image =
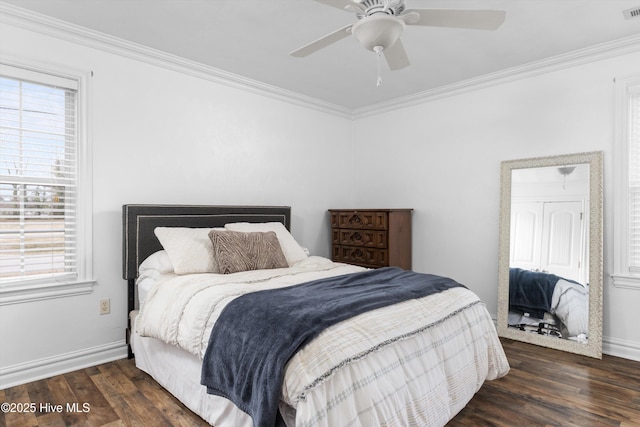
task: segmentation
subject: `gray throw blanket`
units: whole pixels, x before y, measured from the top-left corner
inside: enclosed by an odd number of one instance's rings
[[[582,286],[577,282],[549,273],[526,270],[518,268],[510,268],[509,279],[509,310],[519,313],[526,314],[539,319],[543,319],[546,311],[550,313],[553,294],[557,282],[562,279]]]
[[[294,354],[326,328],[344,320],[370,310],[433,294],[462,285],[448,278],[389,267],[317,280],[289,287],[255,292],[238,297],[226,306],[213,328],[203,362],[201,383],[207,387],[208,393],[224,397],[232,401],[237,407],[251,416],[256,427],[270,427],[284,424],[278,410],[285,365]]]

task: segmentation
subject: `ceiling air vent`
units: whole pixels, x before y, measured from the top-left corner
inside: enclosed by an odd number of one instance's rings
[[[640,7],[635,7],[637,8],[634,8],[626,10],[623,11],[623,15],[624,15],[626,19],[640,18]]]

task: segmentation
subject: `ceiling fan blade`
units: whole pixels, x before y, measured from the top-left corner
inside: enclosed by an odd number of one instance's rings
[[[304,57],[319,50],[347,37],[351,34],[351,29],[352,25],[350,24],[335,31],[331,33],[300,48],[290,52],[290,55],[296,57]]]
[[[495,30],[504,22],[506,14],[505,11],[497,10],[460,10],[438,9],[407,9],[403,14],[415,12],[419,13],[419,18],[416,22],[412,20],[405,23],[412,25],[447,27],[486,30]]]
[[[353,11],[360,11],[364,10],[361,5],[357,2],[353,0],[314,0],[317,2],[333,7],[338,8],[342,10]]]
[[[382,53],[383,53],[388,64],[391,70],[398,70],[406,67],[410,65],[410,62],[405,49],[400,39],[398,39],[390,48],[384,49]]]

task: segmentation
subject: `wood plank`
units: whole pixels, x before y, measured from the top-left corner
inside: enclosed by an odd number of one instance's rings
[[[52,410],[57,405],[47,385],[47,380],[41,380],[32,383],[26,384],[27,390],[29,395],[30,401],[36,405],[37,409],[35,413],[38,419],[38,425],[65,425],[61,412],[56,412]]]
[[[92,379],[98,388],[109,402],[121,419],[125,420],[132,425],[147,425],[149,420],[153,420],[155,425],[174,425],[165,415],[163,412],[158,410],[136,386],[118,367],[117,362],[113,362],[99,366],[100,374],[92,376]]]
[[[78,402],[83,408],[86,403],[89,409],[86,415],[89,424],[102,426],[119,420],[118,416],[104,396],[96,386],[92,380],[90,375],[99,373],[98,369],[90,368],[65,374],[64,376],[67,382],[74,392]]]
[[[151,402],[156,409],[166,415],[167,418],[173,421],[173,425],[183,427],[190,427],[203,425],[203,420],[187,408],[178,400],[169,393],[147,374],[137,368],[131,360],[124,359],[119,361],[114,362],[131,381],[135,384],[137,389]]]
[[[18,410],[7,412],[2,411],[2,416],[7,426],[24,427],[34,427],[38,426],[38,422],[35,411],[28,410],[24,410],[24,406],[18,406],[19,410],[21,407],[22,411]],[[5,402],[12,404],[25,404],[32,403],[29,396],[27,385],[19,385],[5,390]]]
[[[47,380],[47,384],[51,394],[51,402],[62,406],[61,416],[64,421],[65,425],[87,425],[88,421],[87,417],[76,396],[63,375],[58,375]]]

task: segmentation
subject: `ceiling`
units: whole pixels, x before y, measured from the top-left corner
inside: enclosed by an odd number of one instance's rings
[[[494,9],[507,11],[505,23],[496,31],[490,31],[408,26],[401,38],[412,64],[401,70],[391,72],[383,62],[381,86],[376,88],[377,67],[375,54],[362,48],[352,36],[304,58],[290,57],[289,52],[343,26],[354,23],[354,14],[310,0],[1,0],[5,4],[13,5],[193,61],[229,73],[347,109],[355,110],[432,90],[597,45],[640,35],[640,18],[624,19],[623,10],[640,7],[640,0],[405,0],[406,8]]]

